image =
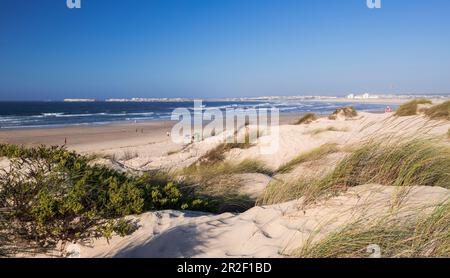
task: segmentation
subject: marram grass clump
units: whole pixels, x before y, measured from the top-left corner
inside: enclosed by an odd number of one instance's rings
[[[450,189],[450,147],[427,140],[417,140],[402,142],[370,142],[356,150],[341,160],[333,171],[325,176],[314,179],[308,178],[300,178],[295,181],[279,181],[271,183],[266,189],[257,203],[264,205],[280,203],[304,197],[304,202],[309,203],[321,197],[336,195],[350,187],[372,183],[390,186],[438,186]]]
[[[303,134],[317,135],[322,133],[331,132],[346,132],[349,130],[345,128],[338,128],[331,126],[329,126],[325,128],[319,128],[308,131]]]
[[[401,186],[412,186],[416,185],[427,186],[438,186],[446,188],[450,188],[450,147],[441,145],[430,140],[425,140],[417,139],[412,141],[400,142],[386,142],[380,141],[367,144],[358,149],[341,161],[328,179],[328,185],[347,187],[370,183],[376,183],[384,185]]]
[[[299,155],[290,161],[286,163],[279,167],[280,168],[276,171],[279,173],[286,173],[291,171],[297,166],[302,163],[319,160],[327,156],[328,155],[339,151],[337,144],[325,144],[308,152]]]
[[[246,132],[243,142],[236,142],[238,138],[234,138],[235,142],[231,143],[231,142],[222,143],[207,152],[206,154],[199,158],[198,163],[202,165],[212,164],[221,162],[225,160],[225,154],[229,151],[233,149],[248,149],[254,146],[250,141],[250,133]]]
[[[244,186],[238,178],[240,174],[262,174],[270,176],[274,173],[261,162],[257,160],[245,160],[238,163],[233,163],[228,161],[224,161],[211,164],[194,164],[186,168],[173,172],[172,175],[177,177],[183,182],[184,186],[188,188],[197,195],[206,196],[211,204],[214,205],[215,211],[219,213],[226,212],[242,212],[247,210],[255,205],[255,200],[245,195],[239,193],[240,186]]]
[[[308,124],[312,123],[313,121],[317,120],[317,117],[315,113],[308,113],[304,115],[301,118],[295,122],[295,125]]]
[[[349,224],[337,231],[330,234],[319,240],[315,240],[314,233],[307,241],[303,247],[292,255],[295,257],[308,258],[368,258],[371,254],[371,246],[375,245],[379,248],[377,256],[384,258],[398,258],[403,257],[414,258],[434,258],[438,257],[445,258],[450,258],[450,202],[437,206],[431,214],[420,214],[418,217],[416,211],[406,219],[387,216],[371,220],[359,220]]]
[[[352,106],[349,106],[345,107],[337,108],[328,118],[331,120],[335,120],[339,118],[337,117],[342,117],[346,119],[357,117],[358,115],[357,111]]]
[[[432,104],[431,100],[425,99],[416,99],[405,103],[398,108],[395,113],[395,116],[403,117],[404,116],[410,116],[417,115],[419,105]]]
[[[431,107],[425,111],[425,115],[432,119],[437,119],[450,120],[450,101],[446,101],[446,102]]]

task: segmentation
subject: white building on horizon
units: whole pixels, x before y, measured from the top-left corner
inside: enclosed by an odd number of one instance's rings
[[[356,95],[352,93],[352,94],[347,95],[346,98],[349,99],[377,99],[380,97],[377,95],[370,95],[369,93],[365,93],[361,95]]]

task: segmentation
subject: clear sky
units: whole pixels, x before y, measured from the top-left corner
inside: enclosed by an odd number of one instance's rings
[[[382,0],[382,9],[367,9],[366,0],[120,0],[81,0],[83,8],[71,10],[66,7],[66,0],[0,0],[0,100],[23,99],[45,100],[72,97],[86,98],[131,97],[210,97],[313,94],[330,95],[364,91],[394,93],[450,93],[450,0]]]

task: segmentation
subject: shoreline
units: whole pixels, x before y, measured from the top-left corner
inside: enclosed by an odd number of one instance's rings
[[[178,121],[164,120],[151,120],[140,122],[121,122],[96,125],[75,125],[52,127],[28,128],[30,127],[16,128],[0,129],[0,143],[15,144],[28,146],[49,145],[63,146],[66,141],[66,146],[70,149],[82,152],[91,151],[98,149],[108,149],[107,145],[121,146],[130,145],[154,144],[159,142],[168,141],[167,134]],[[280,114],[280,125],[288,124],[298,118],[302,113],[289,112]],[[100,144],[105,146],[98,146]]]
[[[98,119],[97,121],[89,122],[85,122],[79,121],[75,122],[49,123],[44,122],[33,125],[14,125],[10,126],[6,123],[3,127],[0,123],[0,131],[5,130],[12,130],[45,129],[51,129],[73,127],[90,127],[114,125],[157,122],[171,121],[170,116],[169,117],[140,119],[135,119],[131,118],[127,119]],[[273,100],[270,102],[275,107],[281,103],[291,103],[295,107],[298,102],[309,103],[341,103],[341,106],[352,105],[380,105],[378,106],[387,105],[398,105],[407,100],[397,99],[371,99],[367,100],[355,99],[354,100],[343,98],[325,98],[321,99],[285,99]],[[302,115],[311,111],[297,111],[293,109],[284,110],[280,107],[280,115]],[[248,100],[257,103],[265,103],[269,100]],[[374,111],[370,109],[363,109],[359,111],[370,112]],[[315,112],[319,115],[326,114],[331,111],[326,112]],[[5,115],[0,117],[0,119],[3,117],[13,117],[11,116]],[[63,112],[59,113],[53,113],[56,114],[63,114]],[[34,116],[38,118],[42,116]],[[230,100],[229,102],[234,102]]]

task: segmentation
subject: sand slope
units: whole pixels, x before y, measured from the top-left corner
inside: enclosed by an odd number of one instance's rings
[[[376,185],[363,185],[351,189],[339,196],[302,208],[301,200],[265,207],[255,207],[244,213],[237,215],[228,213],[220,215],[209,215],[200,213],[172,211],[149,212],[135,217],[141,227],[132,235],[122,238],[114,236],[108,243],[105,239],[98,239],[93,241],[87,246],[70,246],[70,250],[76,250],[77,255],[84,257],[164,257],[254,257],[261,258],[286,256],[299,247],[311,236],[312,232],[318,231],[318,238],[352,221],[362,218],[372,218],[377,215],[381,216],[390,211],[398,202],[399,188]],[[397,209],[396,217],[402,217],[410,212],[431,211],[434,205],[450,200],[450,190],[436,187],[411,187]]]
[[[394,117],[393,113],[379,114],[360,112],[356,118],[331,120],[325,117],[307,125],[294,125],[284,124],[279,126],[279,147],[275,153],[268,155],[262,154],[261,148],[267,145],[263,143],[273,140],[269,135],[265,135],[265,130],[259,131],[264,134],[255,142],[253,147],[246,149],[233,149],[227,153],[227,159],[234,162],[238,162],[247,159],[254,159],[262,161],[270,168],[274,170],[299,155],[328,143],[337,144],[342,147],[353,146],[367,140],[382,138],[386,141],[390,138],[435,137],[444,137],[450,127],[450,122],[430,120],[421,115],[406,117]],[[218,145],[223,142],[223,134],[213,137],[207,138],[203,141],[184,146],[175,147],[170,144],[157,144],[153,146],[146,145],[138,146],[132,146],[118,149],[114,148],[108,150],[109,153],[129,151],[137,156],[124,162],[125,165],[131,168],[141,170],[166,169],[182,168],[194,163],[203,155]],[[242,138],[246,131],[243,127],[238,133],[237,137]],[[256,132],[256,127],[250,126],[250,133]]]

